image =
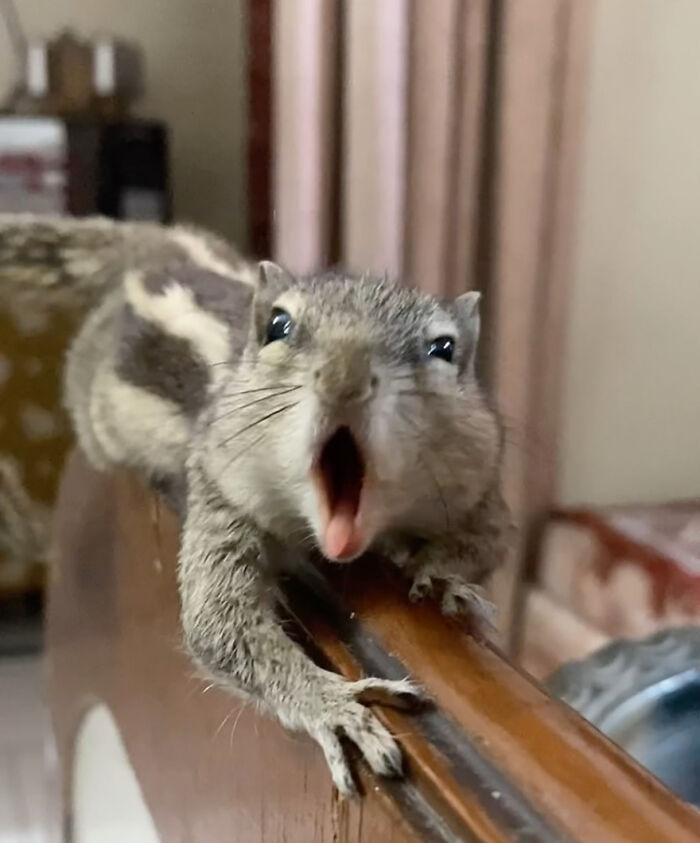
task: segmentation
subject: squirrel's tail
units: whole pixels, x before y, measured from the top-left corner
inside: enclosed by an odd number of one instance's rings
[[[0,309],[17,316],[24,311],[43,311],[55,308],[77,312],[79,316],[121,285],[129,270],[161,270],[190,264],[236,281],[251,283],[255,276],[252,265],[243,259],[224,241],[206,232],[178,226],[172,227],[143,222],[119,222],[96,217],[81,219],[30,215],[0,214]],[[47,522],[43,508],[37,504],[22,483],[21,474],[0,451],[0,565],[5,572],[9,559],[15,566],[43,557]]]
[[[249,280],[250,266],[224,241],[209,233],[178,226],[170,227],[144,222],[120,222],[97,217],[83,219],[28,215],[0,214],[0,304],[26,301],[72,308],[93,304],[122,282],[125,271],[132,267],[140,269],[158,268],[190,262],[236,280]]]

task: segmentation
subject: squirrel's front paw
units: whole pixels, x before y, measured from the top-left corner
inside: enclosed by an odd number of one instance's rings
[[[397,681],[372,678],[350,682],[331,676],[314,706],[300,715],[300,722],[289,724],[307,730],[323,749],[335,786],[342,795],[351,796],[356,794],[356,787],[340,737],[347,737],[355,744],[370,767],[378,775],[396,777],[402,775],[402,757],[400,748],[392,736],[365,704],[374,702],[399,707],[410,707],[425,701],[424,693],[408,680]]]
[[[496,607],[487,598],[484,590],[481,586],[470,583],[459,574],[436,565],[427,564],[419,569],[414,577],[409,594],[410,599],[414,601],[432,597],[440,601],[441,609],[444,614],[452,616],[468,616],[476,621],[480,630],[485,632],[496,627]]]

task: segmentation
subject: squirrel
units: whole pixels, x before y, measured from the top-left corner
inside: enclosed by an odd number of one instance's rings
[[[446,614],[474,614],[489,623],[491,607],[480,587],[507,551],[511,521],[499,490],[501,435],[497,416],[479,385],[474,372],[479,330],[479,294],[471,291],[449,302],[389,280],[334,271],[299,278],[273,262],[250,263],[217,237],[194,229],[112,221],[0,215],[0,288],[6,301],[36,300],[89,308],[67,356],[64,395],[79,444],[95,467],[132,466],[172,499],[183,520],[177,573],[183,635],[191,658],[222,686],[250,700],[290,729],[309,733],[321,747],[340,794],[355,794],[355,784],[340,738],[349,737],[377,775],[400,776],[403,762],[398,744],[365,703],[421,701],[424,692],[412,682],[371,677],[351,682],[318,666],[285,632],[277,613],[277,577],[308,552],[318,550],[330,562],[349,563],[370,549],[388,557],[408,576],[412,600],[435,596]]]

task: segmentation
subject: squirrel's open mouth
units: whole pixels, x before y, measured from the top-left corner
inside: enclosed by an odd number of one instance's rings
[[[365,478],[365,461],[358,445],[349,428],[344,426],[337,429],[324,444],[319,455],[314,472],[321,497],[325,521],[322,540],[324,554],[332,559],[348,559],[354,557],[362,548],[362,539],[358,523],[358,517]]]

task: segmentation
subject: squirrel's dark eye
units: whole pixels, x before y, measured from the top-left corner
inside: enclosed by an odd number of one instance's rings
[[[265,337],[265,344],[280,340],[286,339],[290,333],[293,326],[293,321],[290,315],[286,311],[279,309],[274,309],[266,328]]]
[[[442,336],[431,341],[428,348],[428,356],[441,359],[451,364],[453,358],[455,345],[455,341],[452,337],[446,336]]]

